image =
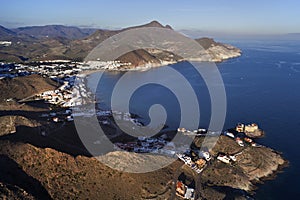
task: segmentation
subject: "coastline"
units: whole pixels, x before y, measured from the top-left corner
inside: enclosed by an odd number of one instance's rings
[[[161,61],[161,63],[155,63],[149,62],[145,64],[136,66],[131,66],[130,68],[126,67],[123,67],[111,69],[101,69],[87,70],[80,72],[80,74],[82,73],[88,75],[99,71],[110,72],[125,72],[136,71],[141,72],[150,70],[156,68],[167,66],[184,62],[201,62],[206,63],[204,62],[213,63],[222,63],[222,62],[237,58],[243,55],[242,54],[241,52],[237,52],[237,53],[230,56],[220,57],[218,59],[214,58],[210,58],[209,60],[200,58],[193,58],[183,59],[171,61]]]

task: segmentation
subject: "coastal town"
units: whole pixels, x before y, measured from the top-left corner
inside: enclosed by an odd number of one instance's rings
[[[75,117],[91,117],[96,116],[102,126],[113,127],[114,121],[124,121],[142,127],[143,123],[133,114],[110,110],[98,110],[94,113],[88,110],[72,112],[77,107],[87,103],[88,98],[91,94],[85,86],[84,79],[76,79],[76,77],[85,77],[84,72],[89,71],[107,69],[113,69],[123,65],[119,62],[105,62],[79,63],[75,63],[68,61],[59,60],[37,63],[33,66],[18,64],[7,64],[1,63],[1,71],[0,77],[5,78],[11,78],[36,74],[49,78],[59,83],[60,86],[54,90],[50,90],[19,100],[20,103],[36,101],[42,101],[53,106],[53,110],[48,113],[44,113],[40,117],[57,124],[73,123]],[[197,174],[201,174],[206,168],[211,166],[213,162],[220,162],[226,165],[233,166],[239,157],[243,154],[243,150],[234,154],[230,154],[223,152],[219,152],[213,155],[209,149],[198,148],[170,141],[167,134],[163,134],[158,137],[139,137],[129,142],[118,141],[114,143],[114,147],[115,151],[124,151],[138,153],[149,153],[167,156],[176,158],[184,163],[188,167]],[[183,127],[177,128],[177,134],[181,134],[182,136],[196,138],[224,136],[235,142],[241,148],[256,148],[263,147],[255,142],[256,136],[263,133],[256,123],[246,124],[238,123],[235,128],[223,131],[215,131],[202,128],[194,130],[189,130]],[[177,183],[176,195],[185,199],[194,199],[194,189],[186,186],[181,182]],[[42,130],[41,135],[46,137],[50,134]],[[94,141],[94,145],[100,145],[102,141]]]
[[[78,62],[67,60],[47,60],[41,61],[31,62],[27,64],[15,63],[8,63],[0,62],[0,78],[3,77],[14,78],[12,77],[24,76],[32,74],[38,74],[43,76],[48,77],[57,81],[62,81],[67,80],[71,77],[79,74],[80,73],[89,72],[97,70],[121,70],[122,67],[127,66],[132,64],[130,63],[122,63],[119,61],[96,61]]]
[[[82,199],[121,200],[211,200],[298,199],[300,192],[297,187],[300,164],[297,152],[300,141],[297,135],[300,125],[299,119],[300,51],[299,1],[239,1],[233,2],[221,1],[64,1],[1,1],[0,47],[0,200],[49,200]]]
[[[126,152],[147,154],[160,155],[176,159],[180,162],[197,177],[207,174],[211,169],[214,170],[216,165],[221,169],[231,168],[233,171],[248,153],[249,149],[264,149],[265,147],[257,143],[256,139],[264,135],[264,131],[260,129],[257,123],[237,123],[236,127],[226,130],[217,131],[204,128],[199,128],[192,131],[180,126],[177,130],[163,130],[159,136],[149,137],[141,136],[134,139],[126,140],[118,140],[114,142],[114,151],[119,152],[126,151]],[[78,108],[88,103],[92,94],[86,87],[85,80],[86,74],[99,70],[111,70],[116,69],[122,65],[120,62],[99,62],[81,63],[62,60],[35,63],[31,65],[0,63],[0,79],[12,79],[16,77],[22,77],[36,74],[43,77],[49,78],[60,85],[52,90],[46,90],[19,100],[16,102],[23,104],[34,102],[42,102],[50,106],[49,112],[45,112],[38,117],[53,124],[56,129],[67,127],[73,124],[77,117],[97,117],[100,126],[114,129],[118,123],[126,123],[129,129],[134,125],[140,127],[144,126],[141,118],[132,113],[113,110],[104,110],[97,107],[95,111],[89,110],[78,110]],[[232,152],[203,148],[194,144],[195,141],[207,138],[224,138],[239,151]],[[199,192],[195,186],[187,184],[184,180],[177,180],[175,187],[175,193],[178,198],[183,199],[192,200],[196,199]],[[172,142],[170,137],[173,133],[182,135],[184,137],[193,138],[193,143],[189,145],[178,142]],[[53,138],[52,133],[55,129],[41,128],[40,135],[44,138]],[[99,140],[94,140],[93,145],[97,146],[103,143]],[[12,98],[8,98],[4,100],[8,103],[17,100]]]

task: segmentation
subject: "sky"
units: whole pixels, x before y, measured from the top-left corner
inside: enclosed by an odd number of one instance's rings
[[[164,24],[170,24],[175,30],[188,30],[219,33],[238,34],[271,34],[300,33],[300,0],[294,0],[214,0],[138,0],[78,0],[0,0],[0,25],[10,28],[25,26],[53,24],[58,24],[74,26],[116,29],[130,26],[143,24],[151,21],[156,20]]]

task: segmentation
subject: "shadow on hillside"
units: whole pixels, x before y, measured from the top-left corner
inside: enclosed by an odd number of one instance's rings
[[[32,112],[34,111],[15,110],[9,111],[0,110],[0,117],[3,116],[21,116],[25,117],[29,119],[37,120],[41,120],[41,115],[45,113],[50,113],[46,111],[43,112],[43,111]]]
[[[5,155],[0,155],[0,182],[11,185],[20,187],[21,188],[30,194],[37,199],[51,199],[51,197],[46,190],[39,181],[34,178],[30,176],[20,168],[20,166],[13,160],[7,156]]]
[[[230,200],[240,198],[250,199],[248,200],[255,199],[250,195],[252,194],[249,194],[245,191],[240,189],[236,189],[228,186],[212,186],[212,188],[222,193],[224,193],[226,194],[226,198],[225,196],[224,200]]]
[[[18,126],[16,129],[16,133],[12,134],[4,135],[0,137],[0,140],[7,140],[14,143],[28,143],[34,146],[41,148],[51,148],[64,153],[74,156],[82,155],[90,157],[91,156],[85,148],[77,134],[74,124],[70,123],[69,125],[64,125],[61,129],[55,130],[51,130],[51,127],[33,127],[35,128],[24,126]],[[43,136],[40,132],[44,131],[49,135]],[[50,133],[48,132],[53,131]]]

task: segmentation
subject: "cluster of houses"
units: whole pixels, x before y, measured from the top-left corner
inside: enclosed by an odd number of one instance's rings
[[[227,155],[223,153],[219,153],[217,157],[218,160],[226,164],[230,164],[237,161],[236,155]]]
[[[185,135],[189,135],[194,136],[192,135],[196,136],[200,136],[204,134],[207,134],[207,130],[205,129],[198,129],[194,130],[190,131],[192,130],[188,130],[185,128],[179,128],[178,127],[177,132]]]
[[[227,136],[235,140],[238,145],[242,147],[246,146],[244,145],[246,144],[250,145],[254,147],[258,146],[257,145],[254,141],[254,140],[244,135],[241,135],[236,137],[233,133],[226,131],[222,133],[224,134],[223,135]]]
[[[46,61],[48,62],[40,62],[32,63],[31,65],[19,64],[14,64],[0,63],[1,68],[6,70],[1,71],[1,76],[12,78],[20,76],[26,76],[32,74],[39,74],[43,76],[48,77],[53,79],[62,78],[69,76],[73,76],[77,74],[81,71],[82,71],[79,67],[78,68],[76,63],[65,63],[62,61],[52,62]]]
[[[60,112],[55,112],[45,113],[41,115],[41,118],[46,118],[51,120],[51,121],[56,123],[61,122],[70,122],[74,120],[72,115],[72,111],[69,109],[65,109],[67,110],[58,111]]]
[[[58,105],[62,107],[72,107],[72,105],[70,103],[73,96],[71,89],[70,91],[71,87],[69,84],[69,82],[64,82],[62,86],[55,90],[51,90],[43,92],[42,93],[37,95],[37,99],[42,99],[51,104]]]
[[[97,69],[102,70],[118,70],[122,67],[130,66],[132,64],[130,63],[122,63],[119,61],[102,61],[99,60],[95,61],[88,61],[84,63],[81,63],[81,67],[79,67],[83,70],[93,70]]]
[[[236,131],[240,133],[245,132],[245,133],[247,132],[252,133],[250,132],[254,132],[258,130],[259,130],[259,128],[257,124],[255,123],[250,124],[246,125],[242,123],[238,123],[236,127]]]
[[[204,169],[206,165],[206,163],[211,159],[207,160],[203,159],[205,158],[199,158],[198,160],[194,161],[193,160],[191,157],[186,154],[183,154],[180,153],[176,154],[178,158],[182,161],[188,166],[192,169],[197,173],[200,174]]]
[[[218,136],[223,132],[218,131],[214,131],[208,130],[204,128],[200,128],[195,130],[189,130],[185,128],[179,128],[178,127],[177,132],[183,134],[183,135],[192,136]]]
[[[181,181],[177,181],[176,184],[176,195],[181,198],[188,200],[194,200],[195,198],[195,191],[194,189],[187,186]]]
[[[19,76],[24,76],[32,74],[38,74],[57,80],[58,78],[61,79],[65,77],[78,75],[81,71],[104,70],[117,70],[122,67],[132,64],[130,63],[122,63],[119,61],[98,61],[78,62],[74,62],[67,60],[50,60],[48,61],[43,61],[33,62],[27,65],[26,64],[4,63],[0,63],[0,69],[8,69],[5,71],[0,71],[0,77],[7,77],[11,78]],[[0,41],[0,45],[9,45],[10,43],[6,41]]]
[[[234,140],[239,146],[244,147],[246,146],[244,145],[249,145],[255,147],[261,146],[255,143],[254,140],[248,137],[243,134],[245,131],[254,131],[258,130],[258,125],[254,123],[251,124],[246,126],[242,124],[239,123],[236,127],[235,131],[237,132],[235,133],[234,133],[227,131],[222,132],[221,134],[230,138]],[[183,161],[186,165],[190,166],[192,169],[198,173],[201,173],[207,164],[211,159],[211,156],[208,150],[206,151],[202,151],[198,150],[199,151],[196,151],[197,158],[193,160],[191,156],[187,155],[190,153],[180,154],[176,154],[179,159]],[[190,135],[198,137],[205,136],[208,134],[212,133],[212,134],[220,132],[217,132],[208,131],[205,129],[199,129],[192,131],[188,130],[184,128],[178,128],[178,132],[186,135]],[[229,164],[233,163],[237,161],[236,155],[227,155],[223,153],[219,152],[216,158],[216,159],[224,163]],[[191,150],[191,152],[195,152],[195,150]]]
[[[166,140],[166,136],[165,138],[163,134],[162,136],[158,137],[150,137],[152,138],[146,137],[138,137],[137,141],[130,142],[124,143],[115,143],[115,149],[118,150],[122,149],[130,152],[141,153],[149,153],[160,154],[169,156],[173,157],[178,152],[184,152],[188,151],[189,147],[185,145],[181,146],[176,145],[174,142],[170,142]]]

